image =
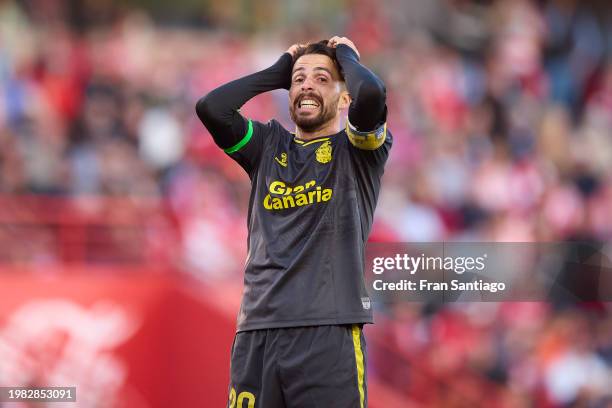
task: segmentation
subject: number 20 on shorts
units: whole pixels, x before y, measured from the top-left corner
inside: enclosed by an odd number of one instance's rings
[[[236,390],[232,387],[230,392],[229,399],[229,408],[244,408],[243,405],[244,400],[247,400],[247,404],[246,408],[254,408],[255,404],[255,395],[249,392],[244,391],[237,395]]]

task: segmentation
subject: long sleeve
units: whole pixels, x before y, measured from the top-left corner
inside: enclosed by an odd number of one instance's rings
[[[352,99],[348,115],[349,121],[358,131],[370,131],[374,130],[385,122],[386,118],[386,90],[382,81],[371,71],[360,63],[357,54],[347,45],[341,44],[336,49],[336,56],[343,70],[346,84]]]
[[[276,89],[289,89],[291,73],[292,59],[290,54],[284,53],[275,64],[264,70],[233,81],[216,88],[198,101],[196,107],[196,113],[211,134],[216,144],[223,149],[228,149],[240,142],[248,131],[249,123],[238,111],[247,101],[261,93]]]

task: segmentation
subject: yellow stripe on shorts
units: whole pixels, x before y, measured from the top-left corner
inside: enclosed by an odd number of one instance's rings
[[[360,329],[358,325],[352,325],[352,332],[353,342],[355,353],[355,357],[357,369],[358,379],[358,386],[360,397],[360,408],[364,408],[364,401],[365,397],[364,392],[364,360],[362,351],[361,347],[360,334]]]

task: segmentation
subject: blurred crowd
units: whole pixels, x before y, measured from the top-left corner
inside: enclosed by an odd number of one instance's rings
[[[382,77],[387,87],[389,128],[394,135],[394,145],[383,181],[372,239],[378,241],[428,241],[457,240],[530,242],[574,239],[608,241],[612,234],[612,8],[604,1],[448,0],[292,2],[205,2],[211,9],[192,21],[161,23],[148,12],[109,1],[96,2],[0,0],[0,195],[148,197],[161,200],[173,219],[180,250],[178,263],[203,279],[239,279],[246,250],[246,212],[250,184],[245,174],[215,146],[193,111],[196,100],[219,84],[270,65],[291,43],[318,40],[340,33],[352,39],[360,50],[363,62]],[[431,376],[454,382],[467,365],[490,381],[507,384],[509,406],[605,406],[605,388],[610,389],[612,320],[574,311],[560,313],[544,305],[497,307],[484,322],[466,308],[446,308],[430,311],[410,306],[399,307],[390,323],[381,324],[407,358],[421,354],[431,356]],[[263,121],[274,117],[291,129],[285,90],[262,95],[244,107],[244,115]],[[404,374],[381,368],[418,397],[420,366],[408,365]],[[373,354],[373,367],[383,367],[386,360]],[[471,382],[465,392],[479,394],[478,382]],[[453,406],[451,402],[437,402],[438,406]]]
[[[612,408],[611,374],[612,360],[612,320],[608,312],[596,305],[552,311],[548,304],[529,302],[505,303],[467,303],[450,305],[442,308],[416,304],[397,304],[388,314],[380,315],[375,325],[368,328],[368,346],[370,362],[370,375],[380,378],[391,388],[400,392],[415,403],[415,407],[465,408],[470,407],[521,408],[555,408],[559,407]]]

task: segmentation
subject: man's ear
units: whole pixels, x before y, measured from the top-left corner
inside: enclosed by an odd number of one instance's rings
[[[350,105],[351,101],[351,98],[347,90],[342,90],[339,99],[338,105],[338,109],[341,110],[347,109]]]

